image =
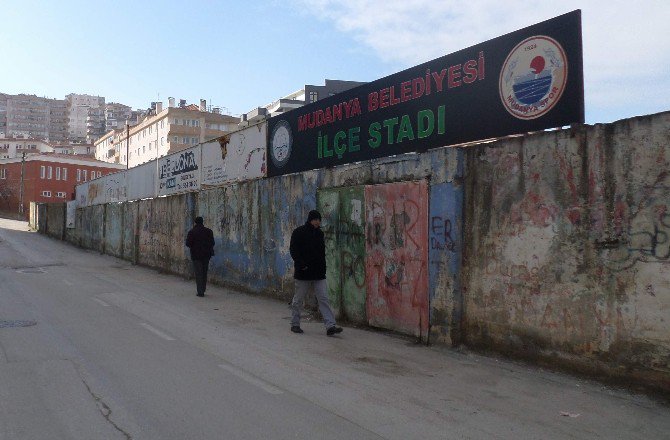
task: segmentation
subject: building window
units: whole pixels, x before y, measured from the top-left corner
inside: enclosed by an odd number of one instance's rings
[[[193,120],[193,126],[195,127],[199,127],[199,120]]]
[[[191,138],[191,143],[194,145],[198,143],[198,138]]]
[[[47,197],[51,197],[51,191],[42,191],[42,196]]]
[[[164,137],[161,137],[161,141],[159,142],[161,142],[161,146],[165,145],[164,144]]]
[[[77,182],[80,182],[81,180],[81,169],[77,169]]]
[[[6,179],[6,168],[2,168],[1,170],[0,168],[0,179]]]
[[[173,141],[174,143],[178,143],[178,136],[173,136]]]
[[[98,178],[102,177],[102,172],[100,171],[97,172],[97,176]]]
[[[56,197],[60,198],[64,198],[66,197],[66,193],[64,192],[57,192],[57,193]]]
[[[62,172],[62,179],[63,181],[67,181],[68,168],[63,167]]]
[[[52,179],[53,170],[51,165],[50,167],[49,165],[48,170],[47,177],[49,180]]]
[[[318,92],[312,92],[314,91],[310,92],[309,93],[309,102],[312,103],[317,101],[318,99]]]
[[[189,138],[187,137],[183,137],[182,139],[182,143],[184,144],[188,144],[189,140]]]
[[[45,174],[46,176],[45,171],[46,167],[44,166],[40,166],[40,177],[41,179],[45,179]]]
[[[146,153],[146,146],[143,146],[142,149],[142,153]]]
[[[56,180],[61,180],[61,169],[60,167],[56,167]]]
[[[87,170],[82,170],[83,174],[83,181],[86,182],[87,180]]]
[[[164,124],[165,120],[163,120],[165,119],[161,120],[161,126],[160,126],[162,130],[164,128]]]

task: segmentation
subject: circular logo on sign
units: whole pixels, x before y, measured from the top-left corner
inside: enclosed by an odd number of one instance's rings
[[[290,126],[288,122],[284,120],[277,123],[273,129],[270,139],[270,152],[271,158],[275,166],[279,168],[284,166],[288,161],[291,154],[292,144],[292,134]]]
[[[547,113],[558,103],[566,85],[568,69],[565,51],[558,42],[548,36],[533,36],[519,43],[508,55],[501,70],[499,82],[500,97],[506,110],[515,117],[521,119],[535,119]]]

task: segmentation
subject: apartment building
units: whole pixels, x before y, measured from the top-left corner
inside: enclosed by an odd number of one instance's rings
[[[85,142],[88,137],[88,122],[89,112],[93,109],[105,108],[105,97],[93,96],[85,94],[78,94],[70,93],[66,98],[68,109],[68,140],[76,142]],[[104,133],[104,126],[102,130]]]
[[[28,136],[10,137],[6,136],[4,133],[0,133],[0,160],[18,158],[22,157],[24,152],[27,155],[32,155],[44,153],[53,152],[52,146],[47,142],[41,139],[29,138]]]
[[[26,157],[24,162],[21,158],[12,159],[0,162],[0,212],[14,215],[20,214],[27,218],[29,202],[60,202],[74,199],[75,186],[80,183],[125,169],[123,165],[105,163],[94,159],[77,156],[48,153],[46,154],[34,155]]]
[[[221,136],[237,129],[239,118],[207,111],[205,100],[201,100],[200,105],[187,105],[182,100],[179,107],[175,107],[175,99],[169,98],[169,107],[163,110],[161,102],[156,103],[154,114],[148,115],[136,125],[127,129],[123,128],[109,131],[95,143],[95,158],[113,163],[127,164],[130,168],[172,153]]]
[[[67,141],[68,129],[68,109],[66,100],[52,99],[23,94],[15,95],[0,94],[0,127],[4,128],[3,132],[9,136],[25,135],[32,138],[62,142]]]

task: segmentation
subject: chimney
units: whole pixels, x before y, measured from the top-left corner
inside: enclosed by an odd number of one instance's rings
[[[212,113],[216,114],[220,114],[221,112],[220,108],[219,107],[215,107],[212,109]]]
[[[161,113],[163,108],[162,109],[163,103],[161,102],[156,102],[156,107],[155,111],[157,115],[158,114]]]
[[[186,100],[184,99],[180,99],[179,103],[179,107],[182,108],[184,108],[186,105]]]
[[[175,106],[175,98],[171,97],[168,98],[169,108],[174,108]]]
[[[204,99],[200,99],[200,111],[202,112],[206,112],[206,100]]]

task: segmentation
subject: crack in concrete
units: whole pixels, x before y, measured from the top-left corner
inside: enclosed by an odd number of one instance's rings
[[[94,393],[90,386],[86,380],[83,376],[80,370],[76,367],[75,369],[82,382],[86,388],[89,394],[93,397],[100,412],[108,423],[109,423],[118,431],[125,436],[126,440],[132,440],[132,436],[115,423],[111,418],[112,414],[111,408],[103,401],[101,397]]]

